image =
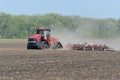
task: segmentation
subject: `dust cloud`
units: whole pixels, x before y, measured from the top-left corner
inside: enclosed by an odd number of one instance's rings
[[[77,43],[82,44],[84,44],[86,42],[89,44],[93,45],[96,44],[101,45],[99,44],[104,45],[110,46],[109,47],[113,50],[120,51],[120,46],[119,48],[120,42],[119,44],[120,40],[120,39],[86,39],[82,37],[78,34],[77,34],[74,32],[66,30],[63,30],[63,31],[59,29],[56,29],[51,31],[52,35],[52,36],[57,37],[62,44],[64,48],[67,44],[71,43],[72,44],[79,44]]]

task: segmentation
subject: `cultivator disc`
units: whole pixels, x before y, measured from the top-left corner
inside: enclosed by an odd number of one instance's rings
[[[68,44],[67,47],[69,49],[76,50],[89,51],[103,51],[113,49],[111,48],[106,45],[100,45],[102,44],[98,45],[97,44],[95,45],[91,45],[87,43],[83,43],[85,44]]]

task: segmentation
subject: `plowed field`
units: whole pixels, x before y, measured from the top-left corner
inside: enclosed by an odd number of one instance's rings
[[[10,44],[0,44],[0,80],[120,80],[120,51],[84,51],[66,50],[26,50],[26,44],[24,43],[16,43],[12,44],[8,43]]]

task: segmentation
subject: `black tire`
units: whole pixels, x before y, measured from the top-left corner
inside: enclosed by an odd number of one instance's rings
[[[42,41],[40,44],[40,49],[49,49],[50,47],[49,48],[49,43],[46,41]]]
[[[27,49],[40,49],[40,42],[38,42],[34,44],[29,44],[28,42],[27,46]]]
[[[57,42],[54,47],[54,49],[62,49],[63,47],[61,43],[59,42]]]
[[[32,49],[31,45],[30,47],[28,43],[27,45],[27,49]]]

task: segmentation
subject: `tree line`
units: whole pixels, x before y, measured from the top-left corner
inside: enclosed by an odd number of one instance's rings
[[[82,17],[80,16],[65,16],[58,14],[53,13],[49,14],[41,15],[13,15],[4,13],[0,13],[0,38],[27,38],[31,35],[35,33],[35,29],[39,27],[44,27],[52,29],[54,32],[54,30],[58,30],[62,32],[68,31],[72,33],[77,34],[81,37],[86,38],[120,38],[120,19],[116,19],[118,20],[112,18],[104,19]]]

